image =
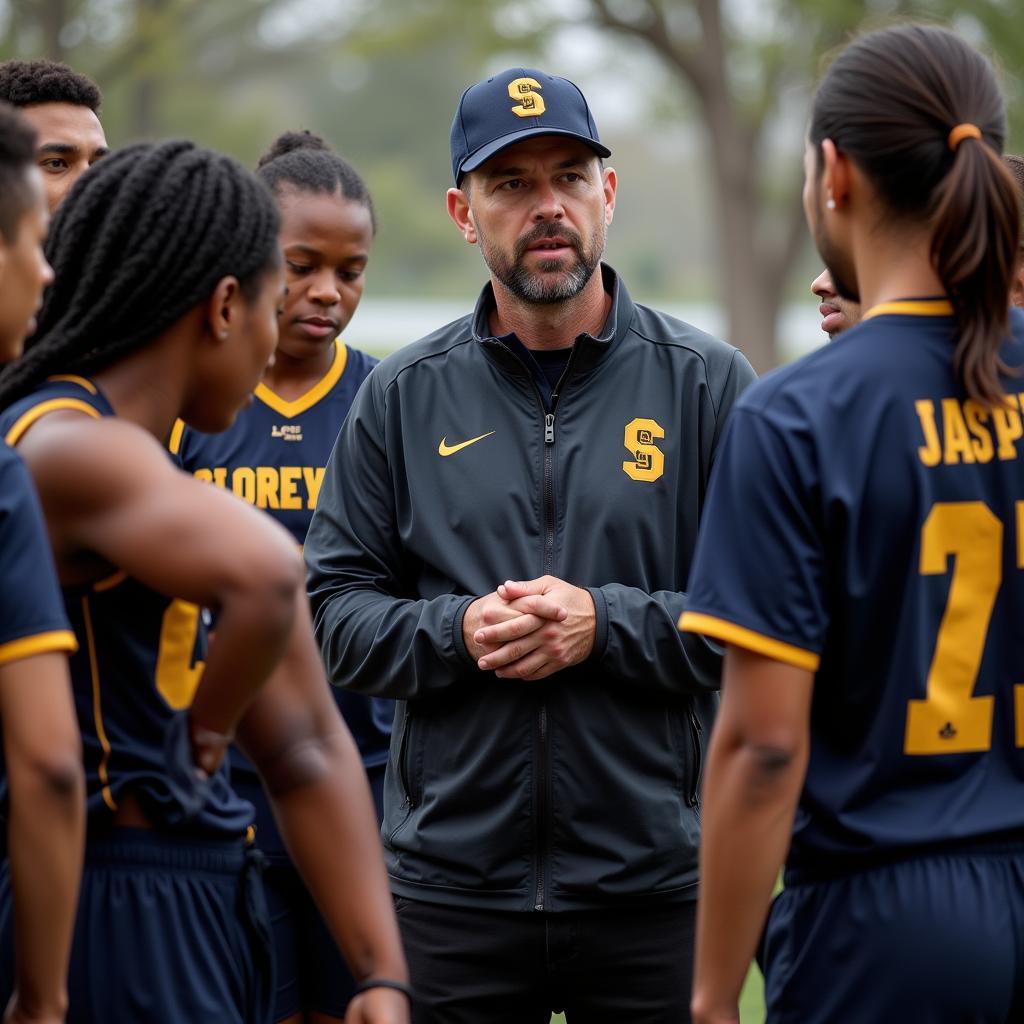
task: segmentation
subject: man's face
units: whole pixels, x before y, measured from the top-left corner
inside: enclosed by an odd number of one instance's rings
[[[600,262],[614,208],[616,182],[614,171],[602,169],[595,153],[584,143],[556,136],[537,136],[505,149],[468,175],[469,239],[477,241],[492,276],[520,300],[538,305],[569,301],[582,291]]]
[[[811,284],[811,291],[822,300],[819,309],[822,316],[821,328],[832,340],[843,331],[859,323],[861,312],[859,304],[839,296],[834,287],[829,270],[825,268]]]
[[[52,214],[81,175],[94,163],[109,152],[102,126],[96,114],[89,107],[65,103],[42,103],[22,107],[21,112],[34,128],[38,136],[37,164],[43,176],[48,207]]]
[[[28,180],[26,190],[31,200],[19,219],[14,236],[8,240],[0,234],[0,362],[10,362],[22,354],[24,338],[35,331],[35,315],[41,305],[43,290],[53,281],[53,273],[43,254],[43,247],[49,220],[41,178],[37,169],[33,167],[27,170]]]

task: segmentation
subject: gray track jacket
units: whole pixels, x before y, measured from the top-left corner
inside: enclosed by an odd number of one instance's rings
[[[494,299],[488,284],[474,312],[394,354],[373,370],[354,402],[330,461],[305,546],[316,631],[331,682],[363,693],[399,699],[386,782],[383,836],[393,892],[408,898],[506,910],[567,910],[646,900],[696,898],[700,765],[717,698],[721,653],[700,637],[676,631],[709,474],[728,411],[755,374],[739,351],[675,319],[633,303],[610,267],[602,270],[614,304],[601,336],[580,335],[549,414],[532,375],[509,341],[491,337],[487,319]],[[532,579],[548,572],[591,591],[597,611],[596,643],[588,661],[536,683],[501,680],[476,668],[462,641],[462,617],[469,603],[507,579]]]

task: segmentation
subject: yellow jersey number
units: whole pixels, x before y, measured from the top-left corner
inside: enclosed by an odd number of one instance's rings
[[[170,603],[163,616],[156,667],[155,682],[157,690],[172,709],[181,710],[190,706],[204,668],[204,662],[191,663],[198,633],[201,611],[199,606],[176,598]]]
[[[907,755],[931,755],[988,751],[992,743],[994,696],[973,696],[993,610],[1002,579],[1004,525],[983,501],[934,504],[922,528],[919,570],[922,575],[943,575],[950,571],[948,561],[953,558],[951,583],[927,679],[925,699],[908,701],[904,751]],[[1015,741],[1018,747],[1024,746],[1024,685],[1014,685]],[[1024,502],[1016,502],[1017,566],[1024,569]]]

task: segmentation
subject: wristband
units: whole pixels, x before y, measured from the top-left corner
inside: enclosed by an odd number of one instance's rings
[[[372,977],[358,983],[355,987],[354,994],[358,995],[368,990],[375,988],[385,988],[394,990],[402,993],[409,999],[410,1003],[413,1001],[413,992],[411,987],[406,983],[392,979],[380,977]]]

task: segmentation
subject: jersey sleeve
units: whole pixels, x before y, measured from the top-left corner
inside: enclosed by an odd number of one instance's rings
[[[794,428],[783,432],[758,411],[740,405],[731,418],[712,476],[690,578],[689,597],[678,628],[754,651],[778,661],[813,671],[818,667],[827,625],[824,571],[824,545],[821,533],[813,443],[808,432]]]
[[[56,651],[73,652],[77,645],[66,616],[42,515],[29,473],[15,453],[3,445],[0,454],[0,606],[0,665],[36,655]]]

